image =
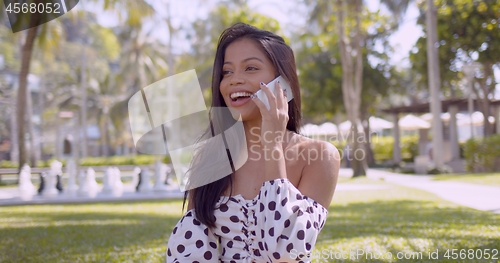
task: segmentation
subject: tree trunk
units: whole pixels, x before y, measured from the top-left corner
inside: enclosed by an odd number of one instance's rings
[[[19,85],[17,97],[17,120],[18,128],[17,133],[18,141],[19,165],[18,170],[20,173],[22,166],[27,162],[27,154],[25,140],[25,119],[26,111],[28,82],[27,77],[29,73],[30,69],[31,58],[35,40],[37,36],[38,26],[33,27],[28,29],[28,30],[25,42],[22,48],[22,55],[21,68],[19,76]],[[35,24],[38,20],[38,16],[33,14],[31,22]]]
[[[370,118],[369,114],[364,111],[362,113],[362,123],[366,121],[366,125],[363,125],[364,131],[364,146],[366,153],[366,158],[368,166],[373,166],[375,163],[374,155],[373,151],[371,147],[371,141],[370,136],[371,138],[370,127],[369,118]]]
[[[35,167],[38,160],[37,147],[37,138],[33,121],[32,122],[33,110],[33,104],[31,91],[27,90],[26,97],[27,104],[26,105],[27,114],[26,114],[28,121],[27,123],[28,127],[28,131],[30,135],[30,159],[31,167]]]
[[[347,3],[342,0],[337,0],[339,10],[338,15],[338,20],[337,25],[339,33],[339,48],[341,57],[342,73],[342,88],[344,105],[349,119],[351,123],[351,129],[352,133],[351,142],[353,145],[352,167],[354,177],[366,175],[367,168],[366,159],[366,154],[362,140],[360,141],[358,128],[358,124],[361,101],[362,77],[363,73],[362,48],[361,44],[362,40],[360,24],[361,6],[361,0],[356,0],[356,9],[354,13],[356,24],[354,30],[354,34],[353,39],[349,39],[349,35],[344,33],[345,27],[344,12],[347,12]],[[356,60],[354,65],[353,56]]]

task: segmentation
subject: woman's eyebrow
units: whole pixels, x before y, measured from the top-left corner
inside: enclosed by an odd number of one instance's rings
[[[259,61],[263,63],[264,63],[263,60],[259,59],[261,58],[253,57],[249,57],[251,58],[247,58],[242,61],[242,63],[246,62],[250,60],[253,60],[254,59]],[[234,64],[231,62],[224,62],[224,64]]]

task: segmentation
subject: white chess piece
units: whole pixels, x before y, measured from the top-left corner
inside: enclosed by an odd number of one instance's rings
[[[88,195],[89,190],[88,187],[86,178],[86,174],[84,170],[81,170],[78,177],[79,187],[77,192],[79,196],[84,196]]]
[[[120,168],[114,167],[112,169],[114,177],[114,191],[115,195],[121,195],[121,194],[123,191],[123,184],[121,180],[121,173],[119,169]]]
[[[150,181],[150,177],[148,168],[145,168],[141,170],[141,183],[139,186],[139,192],[147,193],[152,191],[152,187]]]
[[[108,167],[105,172],[103,178],[103,184],[102,193],[106,194],[110,194],[113,192],[114,182],[114,172],[112,168],[110,167]]]
[[[156,161],[155,166],[154,182],[154,186],[153,188],[155,192],[159,192],[166,191],[165,183],[167,168],[167,166],[159,161]]]
[[[98,184],[96,181],[95,176],[95,172],[93,168],[89,167],[87,170],[86,177],[86,181],[89,193],[90,192],[96,192],[98,189]]]
[[[66,171],[68,175],[68,185],[66,189],[66,192],[71,195],[72,195],[76,194],[79,188],[77,184],[76,183],[77,177],[77,173],[75,161],[72,159],[71,159],[67,161],[66,167]]]
[[[62,175],[62,163],[56,160],[55,160],[51,163],[50,168],[50,170],[45,179],[46,181],[46,186],[42,193],[43,196],[49,197],[53,197],[58,195],[58,190],[56,189],[57,179],[57,175]]]
[[[19,175],[19,183],[18,188],[23,199],[28,198],[36,193],[37,191],[31,180],[31,168],[26,164],[24,164]]]

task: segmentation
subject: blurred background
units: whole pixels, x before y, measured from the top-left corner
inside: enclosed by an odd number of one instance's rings
[[[63,160],[74,156],[82,166],[103,165],[135,165],[151,163],[159,157],[137,154],[131,136],[127,105],[128,99],[142,88],[166,77],[192,69],[196,70],[206,101],[210,106],[210,86],[213,60],[218,37],[223,30],[237,22],[244,22],[282,35],[295,52],[302,93],[303,134],[333,142],[340,150],[363,149],[364,157],[343,161],[344,166],[353,167],[355,175],[364,175],[368,166],[383,166],[416,169],[406,163],[416,163],[419,156],[427,156],[425,173],[430,165],[442,173],[446,164],[456,172],[464,169],[485,171],[499,169],[476,156],[499,156],[498,150],[487,147],[498,140],[500,107],[498,83],[500,78],[500,4],[496,1],[458,0],[368,0],[364,1],[304,0],[188,0],[182,1],[160,0],[83,0],[72,10],[63,16],[37,27],[16,33],[12,33],[3,3],[0,15],[0,168],[17,168],[26,162],[32,167],[47,167],[52,159]],[[361,144],[351,138],[363,137]],[[429,38],[432,53],[428,58]],[[456,168],[451,162],[461,160]],[[408,114],[418,119],[406,119]]]

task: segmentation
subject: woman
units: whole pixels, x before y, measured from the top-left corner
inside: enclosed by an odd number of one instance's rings
[[[212,107],[229,107],[234,119],[238,114],[243,122],[248,152],[247,161],[230,175],[212,183],[190,190],[188,210],[175,227],[168,243],[166,262],[307,262],[320,230],[324,225],[337,180],[340,159],[337,149],[329,143],[311,140],[298,134],[300,119],[300,92],[293,52],[280,36],[239,22],[223,32],[219,41],[214,64],[212,81]],[[286,92],[278,88],[275,96],[266,84],[280,75],[289,82],[294,99],[287,103]],[[266,93],[270,106],[270,110],[253,94],[259,90]],[[192,167],[196,173],[196,162]]]

